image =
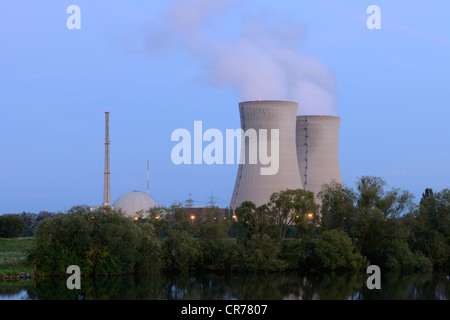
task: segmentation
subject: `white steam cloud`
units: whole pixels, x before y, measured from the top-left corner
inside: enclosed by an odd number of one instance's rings
[[[301,44],[305,41],[304,25],[284,16],[277,16],[273,11],[260,14],[244,12],[243,8],[233,4],[232,0],[174,0],[164,13],[162,25],[150,28],[146,41],[146,50],[153,52],[179,52],[180,46],[199,62],[204,72],[204,77],[210,85],[217,87],[233,87],[242,100],[291,100],[299,103],[299,113],[304,115],[313,114],[322,114],[335,115],[337,106],[336,95],[336,80],[333,74],[317,57],[305,54],[300,51]]]

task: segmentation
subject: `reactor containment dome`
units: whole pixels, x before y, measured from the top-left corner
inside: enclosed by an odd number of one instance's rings
[[[157,202],[149,195],[143,192],[137,191],[126,193],[122,195],[114,202],[113,206],[116,211],[120,209],[124,212],[126,216],[132,217],[136,217],[140,213],[145,214],[146,211],[154,207],[158,207]]]

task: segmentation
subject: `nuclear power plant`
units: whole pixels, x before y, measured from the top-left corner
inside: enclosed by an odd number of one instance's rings
[[[298,104],[294,102],[282,101],[259,101],[239,102],[241,128],[245,132],[249,129],[254,129],[259,135],[260,129],[279,129],[279,169],[277,173],[272,175],[261,175],[260,168],[265,166],[259,162],[255,164],[249,163],[248,154],[251,147],[250,138],[246,137],[241,150],[245,156],[245,163],[239,164],[235,185],[230,204],[230,209],[235,209],[244,201],[252,201],[257,207],[268,202],[272,193],[288,189],[302,189],[314,192],[317,202],[317,194],[321,189],[323,184],[329,183],[333,180],[342,184],[340,168],[338,147],[340,118],[333,116],[297,116]],[[271,143],[268,138],[267,150],[276,152]],[[258,149],[262,146],[258,144]]]
[[[303,189],[314,192],[316,200],[318,192],[321,190],[323,184],[329,183],[333,180],[342,185],[341,174],[339,160],[339,152],[338,148],[339,142],[339,137],[340,117],[332,116],[298,116],[296,130],[297,156],[298,164],[303,185]]]
[[[230,204],[230,208],[234,209],[244,201],[251,201],[259,206],[268,202],[272,193],[287,189],[296,189],[303,188],[297,159],[296,144],[296,120],[298,104],[294,102],[280,101],[252,101],[239,103],[241,128],[245,134],[254,128],[257,139],[250,136],[241,143],[241,159],[245,162],[239,164],[235,185]],[[267,153],[271,155],[273,160],[274,152],[277,152],[278,164],[278,173],[263,175],[261,170],[267,166],[261,162],[260,157],[255,157],[257,161],[252,163],[252,154],[261,154],[261,147],[265,147],[266,142],[261,140],[261,129],[267,129]],[[275,132],[271,129],[279,130],[279,144],[278,151],[272,144],[269,135]]]
[[[233,210],[245,201],[252,201],[257,207],[269,202],[273,193],[288,189],[304,189],[314,193],[316,202],[318,202],[317,195],[323,185],[335,181],[342,184],[339,160],[339,137],[340,117],[325,115],[312,115],[298,116],[298,103],[290,101],[264,100],[242,102],[238,104],[239,108],[241,128],[241,149],[240,160],[234,188],[229,207]],[[113,209],[120,209],[127,215],[133,217],[138,213],[159,205],[149,194],[149,169],[147,160],[147,193],[135,191],[123,194],[113,204]],[[111,206],[110,167],[109,112],[105,111],[105,157],[103,206]]]

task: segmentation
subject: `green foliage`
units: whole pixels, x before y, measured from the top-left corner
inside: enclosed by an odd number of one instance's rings
[[[365,268],[369,265],[367,259],[360,254],[355,248],[351,240],[346,233],[341,230],[332,230],[326,231],[319,236],[315,248],[315,256],[320,262],[320,267],[325,269],[334,271],[337,270],[341,271],[346,270],[351,270],[356,271]]]
[[[240,271],[251,272],[276,272],[285,270],[287,266],[286,262],[280,259],[279,257],[281,253],[281,242],[277,239],[273,239],[267,234],[256,233],[247,238],[242,238],[239,244],[239,260],[241,265],[239,269]]]
[[[36,266],[39,273],[50,274],[65,274],[67,266],[77,264],[84,274],[110,274],[164,270],[185,273],[200,271],[207,272],[274,272],[303,269],[317,271],[326,270],[340,272],[360,270],[371,264],[376,264],[383,268],[404,272],[413,271],[448,270],[450,254],[450,233],[449,229],[450,195],[449,188],[435,194],[431,189],[426,189],[418,205],[413,203],[410,192],[397,189],[386,190],[386,183],[381,178],[366,176],[356,182],[356,191],[334,182],[324,186],[318,195],[321,205],[319,212],[312,193],[302,190],[286,190],[273,194],[269,202],[259,207],[248,200],[235,209],[236,219],[219,219],[221,212],[215,207],[207,207],[205,219],[190,220],[186,209],[178,202],[167,208],[152,208],[135,221],[107,208],[92,212],[83,206],[74,207],[66,214],[53,214],[40,221],[36,230],[34,240],[35,245],[28,255],[30,263]],[[309,212],[315,213],[313,219],[306,217]]]
[[[353,191],[334,181],[323,186],[321,191],[317,194],[321,202],[321,225],[326,228],[331,229],[341,229],[348,232],[349,230],[348,221],[354,216],[354,204],[356,200],[356,195]]]
[[[266,234],[272,237],[277,237],[277,228],[275,216],[269,211],[266,205],[261,206],[257,208],[255,204],[250,201],[245,201],[240,205],[235,210],[237,217],[238,222],[243,231],[242,237],[249,238],[254,234]]]
[[[268,204],[269,210],[275,218],[276,226],[279,231],[279,236],[282,241],[285,237],[288,229],[297,222],[304,222],[308,213],[313,213],[315,217],[318,206],[314,201],[314,193],[302,189],[288,190],[273,193]]]
[[[195,271],[196,267],[199,263],[201,258],[201,249],[198,241],[191,236],[186,230],[182,230],[170,229],[168,237],[164,239],[163,246],[163,260],[165,264],[164,266],[165,270],[182,272],[183,273]]]
[[[35,246],[29,255],[29,259],[36,267],[39,273],[48,274],[64,274],[69,265],[78,265],[84,274],[114,274],[129,273],[144,268],[150,268],[154,265],[158,266],[160,259],[159,247],[153,229],[150,224],[140,224],[112,210],[105,211],[101,210],[91,212],[84,206],[73,207],[67,214],[62,214],[46,220],[39,224],[34,238]],[[150,263],[149,259],[155,262]]]
[[[38,224],[42,221],[58,214],[56,213],[51,213],[47,211],[42,211],[37,214],[27,212],[23,212],[17,215],[21,218],[25,225],[23,232],[18,236],[22,237],[31,237],[33,236]]]
[[[231,243],[227,237],[227,232],[231,224],[227,220],[215,221],[213,218],[200,226],[199,233],[199,243],[202,256],[202,266],[209,271],[223,271],[230,268],[230,261],[232,252],[236,249],[233,247],[234,241]]]
[[[32,239],[26,238],[2,238],[0,241],[0,279],[6,276],[19,276],[23,272],[31,274],[34,272],[32,268],[26,259],[27,253],[33,246]]]
[[[418,209],[407,216],[406,222],[411,229],[413,236],[410,242],[411,248],[420,252],[431,261],[435,269],[444,270],[449,270],[450,266],[450,189],[445,189],[435,194],[431,189],[426,189],[421,198]]]
[[[371,263],[380,265],[385,268],[404,271],[423,270],[429,270],[431,264],[437,269],[445,270],[449,265],[449,222],[450,202],[447,188],[434,196],[432,189],[426,189],[418,207],[413,202],[413,196],[409,192],[398,189],[385,190],[386,182],[378,177],[363,176],[356,184],[357,192],[334,183],[325,186],[319,194],[322,204],[321,210],[322,216],[321,226],[324,230],[337,229],[344,230],[354,241],[360,253],[369,259]]]
[[[25,225],[21,218],[17,215],[13,214],[3,214],[5,215],[0,215],[0,238],[14,238],[19,236],[23,231],[25,227]]]

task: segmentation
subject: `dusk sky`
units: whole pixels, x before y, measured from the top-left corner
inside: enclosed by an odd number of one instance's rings
[[[228,207],[235,182],[238,164],[208,165],[175,165],[171,159],[171,150],[177,143],[170,140],[173,130],[184,128],[193,133],[194,121],[202,121],[203,129],[214,128],[221,130],[240,128],[238,102],[259,99],[292,100],[299,103],[299,114],[327,114],[341,116],[339,145],[340,165],[344,183],[354,189],[357,178],[366,175],[382,177],[387,183],[387,188],[401,188],[413,193],[417,202],[426,187],[439,191],[450,186],[450,1],[384,0],[279,0],[216,0],[133,1],[105,0],[0,0],[0,213],[64,211],[75,205],[101,206],[103,197],[104,147],[104,110],[110,111],[111,197],[113,202],[122,194],[135,190],[147,191],[147,160],[150,160],[150,194],[159,204],[168,206],[174,201],[184,202],[191,192],[195,205],[205,206],[212,192],[218,206]],[[365,12],[370,5],[378,5],[381,11],[381,29],[368,29],[366,22],[372,14]],[[80,7],[80,29],[69,29],[66,23],[71,14],[66,11],[71,4]]]

